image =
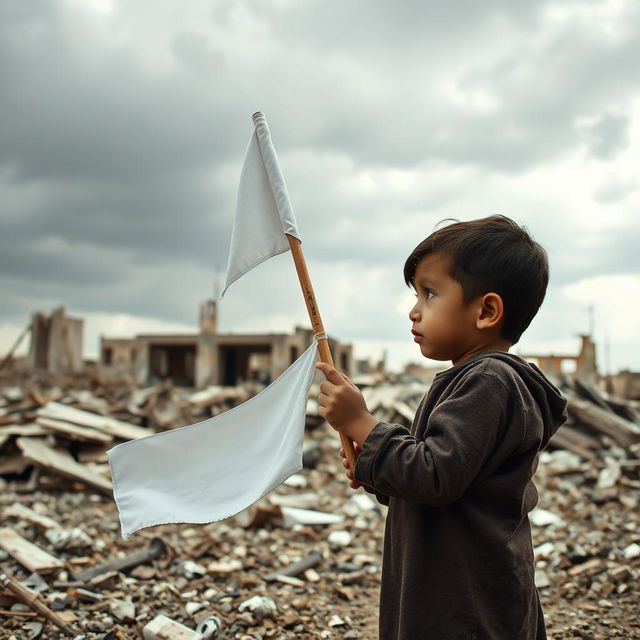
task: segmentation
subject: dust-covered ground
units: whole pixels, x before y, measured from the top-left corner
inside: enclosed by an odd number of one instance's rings
[[[205,618],[217,615],[222,627],[213,638],[376,638],[379,577],[385,511],[365,493],[348,489],[336,450],[338,438],[326,424],[309,436],[320,442],[322,455],[314,469],[303,469],[293,486],[282,485],[274,494],[287,497],[284,502],[343,516],[342,522],[329,525],[283,525],[274,512],[261,524],[243,527],[234,519],[207,525],[169,525],[141,531],[125,542],[120,537],[117,511],[111,498],[43,473],[35,490],[20,492],[21,482],[6,483],[1,494],[2,526],[8,526],[64,562],[64,569],[56,576],[46,576],[41,598],[68,620],[78,637],[105,640],[142,637],[142,628],[160,613],[193,629]],[[549,638],[640,638],[638,583],[640,572],[640,498],[639,465],[625,463],[609,490],[596,488],[597,470],[565,453],[544,454],[535,480],[541,493],[533,531],[540,592],[546,618]],[[84,585],[74,585],[74,576],[82,570],[147,547],[153,537],[159,537],[168,548],[160,558],[127,570],[103,575]],[[5,511],[17,502],[52,518],[66,531],[78,526],[91,542],[69,549],[56,549],[43,529]],[[16,612],[0,613],[1,638],[66,638],[48,622],[40,632],[42,618],[22,617]],[[283,572],[315,551],[322,556],[317,564],[295,575],[268,582],[263,578],[275,572]],[[270,597],[277,611],[262,618],[241,605],[255,595]],[[30,574],[6,552],[0,552],[0,569],[22,581]],[[1,610],[12,608],[5,592]],[[616,456],[615,447],[607,455]]]

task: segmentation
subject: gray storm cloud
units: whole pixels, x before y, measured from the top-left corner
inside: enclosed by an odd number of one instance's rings
[[[215,270],[225,265],[240,166],[255,109],[266,112],[298,216],[308,258],[329,285],[342,264],[357,277],[379,267],[387,274],[362,304],[361,314],[343,316],[335,330],[350,338],[392,335],[389,317],[368,321],[388,296],[404,294],[399,274],[406,253],[444,217],[477,217],[500,211],[533,225],[554,256],[554,284],[561,285],[588,275],[630,272],[638,227],[613,227],[603,233],[577,227],[572,217],[550,207],[534,208],[529,197],[499,197],[475,210],[469,199],[580,153],[603,165],[603,181],[590,187],[595,204],[628,207],[627,219],[632,221],[633,182],[614,174],[606,180],[607,164],[629,150],[640,81],[633,62],[640,57],[639,8],[628,4],[617,15],[599,1],[566,6],[572,18],[563,20],[555,3],[505,2],[333,2],[277,3],[252,1],[186,2],[176,12],[175,3],[68,2],[0,1],[0,73],[3,116],[0,120],[0,279],[4,320],[22,324],[36,301],[57,302],[88,312],[118,312],[193,324],[196,301],[210,294]],[[249,314],[252,304],[294,316],[299,312],[286,294],[269,294],[266,279],[250,304],[231,304],[229,313]],[[585,256],[591,233],[600,240],[598,252]]]

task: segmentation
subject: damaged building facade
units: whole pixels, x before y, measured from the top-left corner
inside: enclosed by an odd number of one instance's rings
[[[39,311],[32,314],[30,328],[31,338],[27,360],[29,369],[33,371],[45,371],[54,375],[65,375],[81,373],[83,369],[84,363],[82,354],[84,323],[82,319],[71,317],[66,314],[64,306],[60,306],[49,315]]]
[[[209,385],[234,386],[244,381],[252,380],[267,384],[273,381],[309,347],[313,339],[313,330],[297,326],[292,334],[278,333],[249,334],[219,333],[217,329],[217,301],[207,300],[200,305],[199,333],[183,335],[138,335],[131,339],[101,337],[100,344],[99,373],[104,378],[131,376],[138,384],[143,385],[171,378],[174,384],[181,386],[203,387]],[[345,344],[329,338],[329,344],[336,366],[349,375],[353,374],[352,344]]]

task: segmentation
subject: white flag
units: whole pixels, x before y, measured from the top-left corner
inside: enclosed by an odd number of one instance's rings
[[[270,385],[254,397],[222,414],[195,424],[120,444],[108,451],[115,497],[119,512],[123,539],[141,528],[168,523],[206,523],[226,518],[239,512],[258,500],[302,468],[302,449],[307,398],[314,374],[318,351],[316,340],[300,357]]]
[[[264,115],[259,111],[253,117],[255,127],[247,149],[241,174],[225,284],[221,298],[232,283],[251,269],[269,258],[289,250],[289,245],[285,233],[300,239],[293,210]]]

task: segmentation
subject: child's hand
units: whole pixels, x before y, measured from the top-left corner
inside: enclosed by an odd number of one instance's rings
[[[349,462],[344,453],[344,449],[341,447],[339,451],[340,455],[342,458],[342,463],[346,470],[346,474],[349,479],[349,486],[353,489],[357,489],[361,487],[367,492],[374,495],[377,493],[366,485],[359,482],[354,479],[354,471],[350,467]],[[354,447],[356,459],[360,453],[362,449],[360,445],[356,443]]]
[[[346,470],[346,474],[349,479],[349,486],[353,489],[357,489],[363,485],[354,479],[354,470],[351,469],[349,462],[345,455],[343,447],[341,447],[339,451],[340,455],[342,458],[342,464]],[[354,447],[356,459],[361,451],[361,446],[356,443]]]
[[[318,396],[319,408],[319,415],[327,420],[334,429],[338,430],[353,441],[362,444],[378,421],[369,413],[363,396],[358,388],[348,377],[326,363],[319,362],[314,366],[323,372],[326,378],[320,385],[320,392]]]

